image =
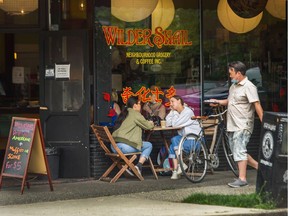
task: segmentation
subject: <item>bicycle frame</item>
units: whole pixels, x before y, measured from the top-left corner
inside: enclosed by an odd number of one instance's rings
[[[201,126],[201,130],[199,134],[197,135],[199,138],[200,139],[204,139],[205,144],[208,151],[208,154],[217,153],[222,139],[223,134],[226,130],[226,128],[224,120],[223,115],[226,111],[222,112],[222,114],[218,108],[216,112],[220,112],[215,115],[210,115],[209,118],[215,116],[219,117],[218,118],[218,122],[210,125],[208,126],[202,126],[202,123],[203,119],[197,119],[199,122]],[[220,127],[220,136],[217,136],[217,142],[212,143],[211,144],[209,149],[207,144],[208,144],[205,132],[205,130],[209,128],[216,127],[216,126]],[[178,151],[177,156],[179,156],[179,152]],[[214,144],[216,143],[216,145]],[[218,131],[217,132],[218,134]]]
[[[221,111],[221,108],[218,107],[215,114],[207,116],[196,116],[191,119],[197,120],[201,125],[201,130],[199,134],[188,134],[182,137],[180,141],[179,146],[180,151],[177,152],[177,156],[179,159],[180,165],[182,172],[188,180],[194,183],[197,183],[202,181],[206,174],[207,168],[213,172],[213,168],[218,168],[219,164],[218,151],[221,143],[222,143],[225,155],[228,163],[233,173],[237,176],[237,164],[235,165],[233,158],[227,138],[226,130],[226,126],[224,116],[227,110]],[[189,152],[182,150],[184,141],[190,139],[195,139],[196,143],[200,142],[200,147],[199,152],[196,148],[189,150]],[[213,127],[214,128],[212,140],[209,147],[206,130]],[[212,118],[219,120],[214,123],[209,124],[208,126],[204,126],[202,122]],[[183,168],[185,163],[187,168]]]
[[[208,126],[202,127],[201,126],[202,130],[201,129],[202,134],[201,137],[203,137],[208,151],[208,154],[217,154],[218,152],[219,147],[221,142],[222,142],[222,137],[226,129],[225,123],[223,119],[222,120],[220,115],[217,123]],[[218,126],[216,138],[216,142],[211,142],[210,148],[208,148],[207,134],[206,136],[205,131],[205,130],[209,128],[215,127]],[[219,136],[218,134],[219,132]]]

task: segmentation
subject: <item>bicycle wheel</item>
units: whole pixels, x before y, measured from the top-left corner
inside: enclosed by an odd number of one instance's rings
[[[234,160],[232,152],[230,148],[230,147],[227,134],[226,135],[225,131],[222,137],[222,143],[225,155],[225,156],[232,171],[236,177],[239,177],[238,165],[237,164]]]
[[[207,150],[205,144],[197,135],[193,134],[187,134],[189,135],[183,137],[180,142],[179,145],[179,158],[180,167],[184,176],[190,181],[194,183],[198,183],[202,181],[206,174],[207,170],[207,156],[208,158]],[[184,144],[185,141],[189,141],[189,145]]]

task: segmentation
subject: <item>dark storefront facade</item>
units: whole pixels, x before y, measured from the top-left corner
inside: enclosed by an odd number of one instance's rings
[[[108,114],[110,106],[103,93],[111,93],[112,89],[118,92],[120,106],[131,93],[141,95],[143,100],[152,85],[158,85],[164,93],[162,102],[167,104],[169,95],[176,94],[181,95],[186,103],[193,108],[196,115],[204,114],[206,109],[202,104],[203,100],[211,98],[226,98],[230,82],[226,65],[231,61],[240,60],[246,64],[248,77],[257,87],[264,111],[287,112],[287,0],[263,0],[253,3],[249,1],[212,0],[152,0],[148,1],[134,0],[85,0],[39,1],[35,0],[25,1],[28,6],[23,12],[16,6],[24,3],[17,1],[11,5],[4,0],[0,5],[0,99],[0,151],[5,149],[12,116],[36,117],[41,119],[46,146],[61,148],[59,171],[59,177],[65,178],[98,177],[108,164],[97,143],[96,139],[89,129],[90,122],[108,124],[112,121]],[[251,140],[250,149],[254,158],[258,156],[259,139],[261,127],[260,120],[256,118],[255,130]],[[155,149],[161,145],[155,138]]]

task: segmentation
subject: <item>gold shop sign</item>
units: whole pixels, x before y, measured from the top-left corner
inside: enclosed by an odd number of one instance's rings
[[[170,30],[164,30],[160,27],[155,28],[155,32],[153,35],[151,29],[123,29],[116,26],[101,26],[106,40],[107,45],[126,46],[140,45],[143,46],[147,45],[151,47],[157,46],[157,48],[161,48],[164,46],[192,46],[192,41],[189,41],[188,34],[188,30],[178,30],[174,31]]]

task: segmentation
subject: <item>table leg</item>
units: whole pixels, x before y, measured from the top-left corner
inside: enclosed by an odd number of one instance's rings
[[[165,155],[164,153],[162,160],[161,158],[161,162],[160,166],[163,167],[163,164],[166,157],[168,156],[169,152],[169,145],[164,135],[163,131],[160,131],[160,134],[164,144],[164,146],[166,150]]]
[[[161,159],[160,164],[158,165],[154,165],[155,170],[156,172],[160,172],[167,171],[167,168],[163,168],[163,164],[166,158],[169,154],[169,143],[165,137],[164,132],[165,131],[159,131],[160,133],[161,138],[163,142],[164,146],[166,150],[165,153]],[[148,142],[151,136],[154,131],[147,131],[146,139]],[[169,169],[172,170],[173,170],[173,168]]]

